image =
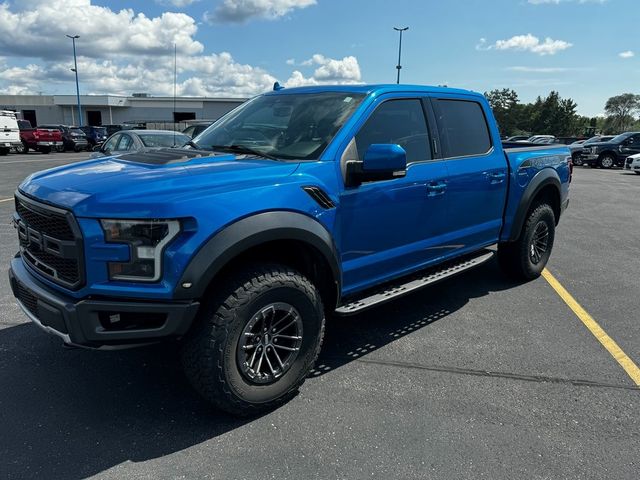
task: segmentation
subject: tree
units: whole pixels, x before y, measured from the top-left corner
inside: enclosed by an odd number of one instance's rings
[[[518,126],[516,111],[519,101],[517,93],[513,90],[507,88],[500,90],[496,89],[484,94],[492,109],[500,130],[503,135],[513,135]]]
[[[605,112],[607,115],[607,119],[605,123],[605,129],[612,133],[620,133],[629,129],[635,122],[634,115],[640,111],[640,95],[626,93],[621,95],[615,96],[608,99],[605,106]]]

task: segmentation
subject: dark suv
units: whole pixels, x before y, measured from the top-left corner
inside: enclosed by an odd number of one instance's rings
[[[85,134],[89,143],[90,147],[100,146],[107,138],[107,130],[105,127],[87,126],[82,126],[78,128],[80,128]]]
[[[625,159],[629,156],[640,153],[640,132],[628,132],[619,135],[606,142],[598,142],[589,144],[584,146],[581,158],[583,164],[593,166],[591,167],[611,168],[615,166],[623,167]]]
[[[83,150],[87,150],[89,145],[88,140],[84,132],[77,127],[58,124],[48,124],[46,125],[40,125],[39,128],[57,129],[62,132],[63,145],[57,150],[62,151],[73,150],[77,152]]]

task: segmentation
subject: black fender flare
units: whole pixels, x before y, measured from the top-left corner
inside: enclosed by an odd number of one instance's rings
[[[536,196],[541,190],[549,185],[553,185],[557,190],[559,199],[561,196],[561,182],[558,174],[554,168],[544,168],[537,173],[531,180],[521,196],[513,221],[509,237],[509,241],[516,241],[519,237],[528,212]]]
[[[229,261],[253,247],[275,240],[297,240],[316,248],[329,264],[338,295],[341,287],[341,273],[338,254],[329,231],[315,219],[299,213],[288,211],[272,211],[249,216],[229,225],[207,240],[191,259],[174,290],[174,299],[192,299],[202,297],[212,280]],[[183,284],[191,284],[190,288],[185,288]]]

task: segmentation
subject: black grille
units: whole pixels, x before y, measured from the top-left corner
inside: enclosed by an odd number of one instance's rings
[[[44,213],[40,213],[28,208],[21,200],[16,199],[16,211],[23,221],[32,228],[60,240],[73,240],[74,236],[73,232],[67,220],[66,216],[50,212]]]
[[[39,318],[39,315],[37,302],[37,298],[19,282],[16,282],[17,290],[17,298],[25,307],[25,308],[37,318]]]
[[[78,289],[82,284],[84,279],[82,241],[79,228],[70,212],[33,201],[20,194],[16,194],[16,209],[17,215],[15,219],[23,259],[28,265],[53,281],[69,289]]]

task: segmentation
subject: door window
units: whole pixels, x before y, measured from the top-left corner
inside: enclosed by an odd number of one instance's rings
[[[472,101],[439,99],[434,102],[441,140],[445,149],[445,156],[450,158],[479,155],[484,155],[488,153],[492,144],[487,122],[480,104]]]
[[[418,162],[432,159],[425,115],[420,100],[416,99],[401,99],[384,102],[374,111],[355,137],[359,160],[363,160],[367,148],[373,144],[397,144],[405,149],[407,157],[407,162]]]
[[[127,151],[131,149],[133,144],[133,140],[130,135],[122,134],[120,140],[116,149],[118,151]]]
[[[106,152],[109,151],[114,151],[116,146],[118,143],[122,135],[118,134],[117,134],[113,136],[103,145],[102,150]]]

